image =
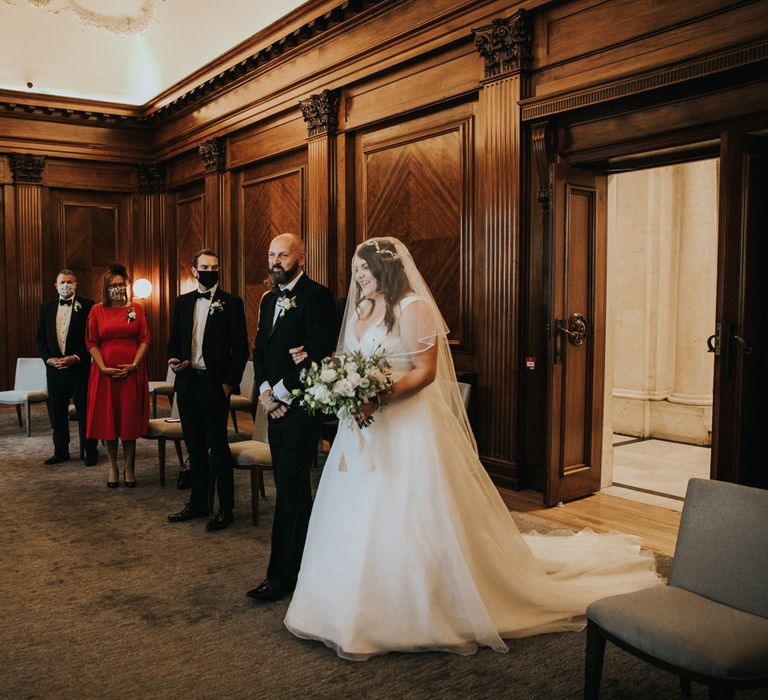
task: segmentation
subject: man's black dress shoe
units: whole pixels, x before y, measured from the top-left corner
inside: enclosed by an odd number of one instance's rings
[[[291,594],[295,587],[295,582],[291,584],[287,585],[275,580],[270,579],[266,579],[255,588],[248,591],[245,596],[260,602],[265,602],[277,600]]]
[[[217,515],[206,524],[206,531],[217,531],[225,528],[232,523],[234,519],[232,511],[220,511]]]
[[[197,507],[187,504],[182,510],[177,513],[171,514],[167,517],[169,522],[182,522],[198,518],[206,517],[209,513],[207,508],[201,507]]]
[[[44,461],[44,465],[51,465],[71,460],[69,453],[55,453],[54,455]]]
[[[98,460],[98,452],[87,452],[84,461],[84,466],[93,466],[97,464]]]

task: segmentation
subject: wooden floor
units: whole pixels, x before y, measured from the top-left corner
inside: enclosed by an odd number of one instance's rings
[[[542,505],[542,494],[534,491],[515,491],[499,488],[502,497],[509,509],[530,514],[572,529],[590,528],[596,532],[620,532],[640,536],[646,548],[669,556],[673,556],[680,520],[680,512],[600,493],[556,507],[549,508]]]

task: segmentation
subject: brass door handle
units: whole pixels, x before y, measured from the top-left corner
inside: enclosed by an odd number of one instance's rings
[[[557,329],[562,333],[567,336],[568,340],[572,345],[577,346],[582,345],[586,338],[587,328],[586,319],[584,315],[577,313],[573,313],[568,319],[568,323],[567,327],[560,322]]]

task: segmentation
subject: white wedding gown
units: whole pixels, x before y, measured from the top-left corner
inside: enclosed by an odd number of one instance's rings
[[[559,536],[522,536],[469,442],[447,405],[433,394],[440,389],[434,384],[377,412],[374,424],[358,433],[343,420],[322,474],[315,501],[298,581],[284,624],[296,636],[323,641],[345,659],[361,660],[385,652],[439,650],[467,654],[482,646],[506,652],[504,638],[583,628],[586,605],[598,598],[658,584],[652,557],[639,553],[639,539],[625,535],[597,535],[589,531]],[[349,330],[344,347],[370,354],[383,348],[390,356],[395,380],[412,368],[396,325],[389,334],[383,323],[370,328],[359,341]],[[354,456],[349,453],[356,440],[361,440]],[[401,306],[417,298],[408,296]]]

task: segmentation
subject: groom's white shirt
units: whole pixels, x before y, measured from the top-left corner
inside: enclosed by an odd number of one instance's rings
[[[260,387],[260,393],[271,389],[275,396],[284,404],[290,404],[294,398],[284,385],[283,380],[281,380],[272,388],[269,383],[265,380]],[[282,291],[292,291],[304,273],[302,269],[287,285],[278,285]],[[281,309],[276,303],[273,318],[273,327],[276,322]]]

